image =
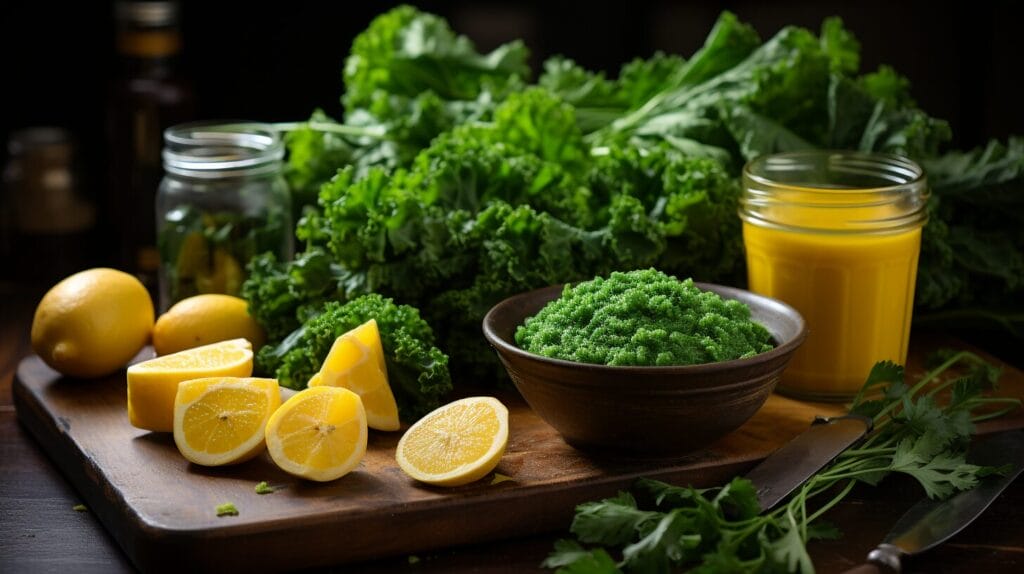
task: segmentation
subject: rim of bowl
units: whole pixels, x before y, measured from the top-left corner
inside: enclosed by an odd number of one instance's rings
[[[693,282],[702,291],[711,291],[726,299],[738,300],[740,295],[753,300],[759,308],[778,307],[786,314],[794,318],[799,328],[797,334],[786,341],[780,341],[772,350],[749,357],[724,361],[686,365],[646,366],[622,365],[617,366],[578,362],[544,356],[527,351],[498,335],[494,324],[496,312],[520,300],[541,297],[550,291],[560,293],[566,284],[553,285],[514,295],[503,300],[491,308],[485,316],[482,325],[485,337],[492,346],[500,352],[517,356],[524,359],[566,368],[608,373],[634,371],[664,374],[696,374],[740,368],[771,361],[794,351],[805,339],[808,331],[806,321],[795,308],[779,300],[739,288],[709,283]],[[752,311],[754,306],[750,303],[744,302]],[[534,316],[542,306],[528,316]]]

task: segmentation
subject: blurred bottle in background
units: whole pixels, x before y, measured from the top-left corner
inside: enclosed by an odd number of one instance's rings
[[[105,210],[115,266],[138,276],[155,294],[159,264],[154,223],[156,193],[163,174],[161,156],[163,129],[193,119],[194,97],[191,83],[181,69],[180,56],[182,47],[179,3],[167,1],[121,2],[116,3],[118,65],[107,114],[109,162],[109,176]]]
[[[83,178],[77,168],[75,144],[68,131],[55,127],[32,127],[13,132],[8,139],[8,160],[3,171],[2,222],[3,237],[0,241],[0,252],[5,263],[5,270],[13,271],[12,277],[21,282],[51,282],[94,264],[96,259],[95,247],[96,209],[92,203],[84,199],[80,187]]]

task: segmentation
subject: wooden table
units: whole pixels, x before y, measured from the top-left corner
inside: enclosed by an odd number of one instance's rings
[[[11,398],[11,381],[19,360],[30,353],[28,338],[32,312],[41,290],[0,284],[0,572],[39,572],[112,573],[133,571],[132,565],[92,514],[73,510],[81,500],[17,421]],[[1024,509],[1024,479],[1011,486],[984,516],[947,544],[904,565],[907,572],[949,573],[970,572],[1024,572],[1024,523],[1019,516]],[[840,572],[859,563],[868,550],[878,543],[890,526],[920,496],[920,490],[910,480],[888,480],[878,488],[859,488],[827,517],[845,533],[841,540],[811,543],[809,548],[819,573]],[[513,540],[337,568],[343,572],[421,572],[484,573],[545,571],[537,568],[560,534]]]

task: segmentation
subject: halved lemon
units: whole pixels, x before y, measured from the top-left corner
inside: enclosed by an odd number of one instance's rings
[[[397,404],[388,381],[385,361],[377,323],[372,319],[337,338],[334,343],[319,372],[310,379],[308,387],[329,386],[346,388],[358,394],[362,400],[366,413],[368,426],[376,430],[391,431],[398,430],[400,426]]]
[[[368,434],[365,411],[358,395],[344,388],[321,386],[301,391],[289,399],[271,416],[266,428],[266,441],[269,455],[280,468],[294,475],[316,481],[330,481],[345,475],[357,466],[365,454]]]
[[[216,466],[243,462],[259,454],[265,447],[265,429],[270,417],[281,404],[281,394],[276,380],[260,378],[214,377],[186,381],[179,384],[174,407],[174,439],[179,450],[185,458],[194,463],[206,466]]]
[[[396,460],[403,471],[416,480],[440,486],[456,486],[466,484],[484,477],[497,466],[505,450],[508,439],[508,409],[493,397],[469,397],[445,405],[428,414],[412,426],[399,441],[396,452]]]
[[[173,431],[175,399],[179,383],[187,380],[211,377],[251,377],[253,366],[253,356],[251,344],[246,339],[233,339],[159,357],[130,366],[127,370],[127,399],[129,420],[133,426],[153,431],[168,432]]]

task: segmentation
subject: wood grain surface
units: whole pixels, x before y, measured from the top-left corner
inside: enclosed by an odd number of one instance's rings
[[[592,456],[569,447],[516,396],[500,396],[510,407],[511,439],[497,472],[512,479],[492,485],[491,477],[454,490],[423,486],[406,477],[394,463],[394,448],[400,433],[372,433],[366,458],[356,471],[337,481],[320,485],[296,479],[277,469],[265,455],[240,466],[210,469],[188,463],[178,454],[170,435],[137,430],[126,422],[124,374],[90,381],[63,379],[34,356],[22,360],[12,387],[19,417],[82,495],[91,509],[138,567],[146,571],[247,569],[260,571],[319,566],[417,552],[561,529],[569,522],[575,504],[614,493],[642,475],[701,486],[719,483],[743,471],[806,428],[815,415],[840,413],[840,405],[806,403],[774,395],[745,426],[707,448],[674,460],[616,459]],[[1003,393],[1024,396],[1024,375],[1013,369],[1004,378]],[[230,500],[240,509],[238,517],[216,517],[214,507]],[[265,480],[280,490],[270,495],[256,495],[254,485]],[[1001,422],[1003,428],[1022,421]]]
[[[274,570],[286,567],[308,567],[413,552],[557,529],[568,523],[576,503],[613,493],[642,475],[698,485],[716,484],[742,471],[803,430],[817,414],[839,411],[836,405],[816,406],[774,396],[746,426],[710,447],[679,459],[612,459],[588,455],[568,446],[515,395],[500,396],[510,408],[510,443],[496,472],[512,479],[492,485],[492,477],[464,487],[445,489],[420,485],[403,474],[393,459],[399,433],[371,433],[367,455],[358,469],[340,480],[322,485],[296,479],[277,469],[266,455],[242,465],[213,469],[190,464],[179,455],[169,434],[144,432],[129,425],[125,413],[125,383],[122,374],[94,381],[63,379],[34,356],[22,361],[12,388],[20,419],[83,494],[91,508],[138,566],[146,571],[175,570],[185,566],[213,570],[234,567]],[[214,507],[230,500],[241,510],[238,517],[216,517]],[[271,495],[257,495],[252,488],[264,479],[279,490]]]

